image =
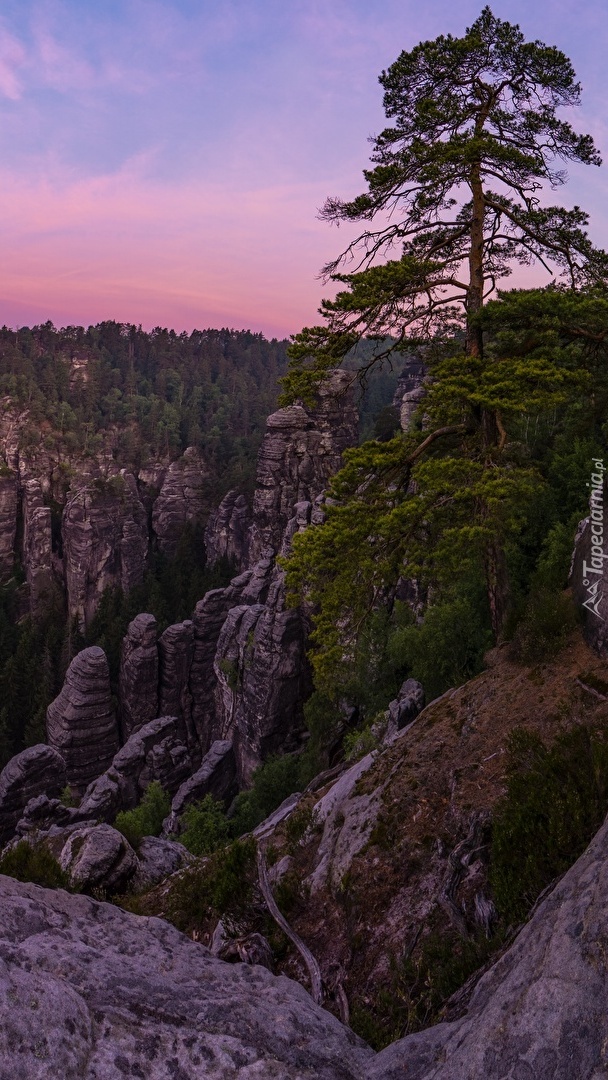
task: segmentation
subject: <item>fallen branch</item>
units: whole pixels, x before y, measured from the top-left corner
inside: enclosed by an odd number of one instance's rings
[[[301,939],[292,929],[280,911],[275,901],[271,890],[266,863],[263,851],[258,846],[257,859],[258,876],[261,891],[270,914],[301,956],[308,971],[311,987],[311,995],[316,1004],[321,1005],[323,998],[323,989],[320,968],[315,958],[309,949]]]

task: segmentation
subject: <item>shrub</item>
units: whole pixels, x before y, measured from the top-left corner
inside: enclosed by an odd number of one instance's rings
[[[123,834],[132,847],[136,848],[145,836],[159,836],[161,831],[163,822],[170,811],[170,799],[158,781],[154,781],[147,788],[139,806],[132,810],[119,813],[114,824],[116,829]]]
[[[211,854],[226,844],[230,836],[230,824],[225,815],[222,805],[209,794],[203,800],[187,807],[183,814],[182,821],[184,828],[179,837],[180,841],[193,855],[198,856]]]
[[[168,917],[181,930],[203,925],[212,916],[216,918],[228,914],[238,914],[251,899],[255,870],[256,843],[252,838],[234,841],[231,845],[216,853],[202,865],[186,869],[173,884],[168,899]]]
[[[272,757],[254,772],[252,788],[238,795],[235,801],[232,822],[232,832],[236,837],[252,830],[279,806],[291,794],[301,789],[301,756],[296,754],[288,754],[283,756]]]
[[[30,845],[26,840],[22,840],[12,848],[5,852],[0,860],[0,873],[13,878],[22,882],[31,882],[47,888],[69,888],[69,875],[63,871],[55,858],[43,844]]]
[[[562,648],[571,632],[577,624],[578,618],[574,603],[570,595],[541,586],[533,590],[528,600],[523,618],[515,632],[511,648],[513,658],[522,663],[533,663],[550,658]]]
[[[602,732],[579,727],[558,737],[550,751],[537,736],[520,730],[512,733],[509,744],[511,760],[507,794],[496,808],[493,821],[489,877],[499,915],[509,922],[518,922],[524,919],[543,889],[571,866],[583,851],[601,824],[608,809],[608,744]]]
[[[356,761],[378,748],[379,741],[373,730],[372,726],[367,726],[362,729],[351,731],[346,734],[343,741],[343,746],[345,759],[350,762]]]

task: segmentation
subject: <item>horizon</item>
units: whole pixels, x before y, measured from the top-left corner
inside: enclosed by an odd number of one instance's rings
[[[387,0],[371,9],[361,0],[335,0],[328,10],[316,0],[294,3],[287,12],[276,0],[263,0],[253,9],[243,0],[103,1],[92,11],[79,0],[7,0],[0,22],[0,86],[4,263],[0,279],[0,322],[14,328],[51,322],[57,327],[115,321],[151,329],[160,326],[189,333],[196,328],[243,328],[282,340],[314,321],[324,289],[318,278],[320,267],[341,249],[355,229],[336,231],[315,217],[327,195],[352,196],[362,189],[361,171],[368,163],[367,138],[385,125],[378,75],[404,50],[444,32],[460,36],[479,14],[483,3],[467,1],[456,11],[443,0],[422,11],[411,1]],[[604,110],[608,22],[598,0],[575,12],[564,0],[545,0],[531,10],[519,0],[491,4],[497,17],[519,23],[525,36],[563,49],[583,85],[582,108],[564,112],[578,130],[590,132],[606,158],[608,142]],[[566,206],[579,205],[590,214],[589,234],[596,245],[608,248],[605,169],[570,168],[571,180],[557,195]],[[515,271],[509,285],[546,284],[550,278],[541,271]]]

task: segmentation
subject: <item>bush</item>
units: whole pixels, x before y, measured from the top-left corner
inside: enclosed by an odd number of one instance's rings
[[[234,841],[230,846],[215,854],[201,866],[186,869],[173,884],[168,899],[167,917],[182,931],[203,925],[212,917],[216,919],[227,914],[238,915],[251,899],[253,882],[256,876],[255,869],[256,843],[252,838]]]
[[[198,856],[212,854],[227,843],[231,833],[230,824],[225,815],[222,805],[209,794],[203,800],[187,807],[183,814],[182,821],[184,828],[180,835],[179,840],[193,855]]]
[[[512,733],[509,743],[511,760],[507,795],[496,807],[493,823],[489,877],[499,915],[509,922],[522,922],[544,888],[570,867],[584,850],[601,824],[608,809],[608,745],[604,733],[580,726],[558,738],[550,751],[537,736],[520,730]]]
[[[379,741],[373,730],[372,726],[368,726],[361,729],[355,730],[347,733],[344,738],[343,743],[345,761],[354,762],[365,756],[379,747]]]
[[[115,819],[114,827],[123,834],[132,847],[137,848],[144,836],[159,836],[161,831],[163,822],[170,811],[170,799],[158,781],[154,781],[147,788],[139,806],[132,810],[119,813]]]
[[[301,771],[302,757],[296,754],[288,754],[283,756],[272,757],[254,772],[252,788],[238,795],[235,801],[232,819],[232,832],[234,836],[239,836],[252,830],[279,806],[290,795],[303,787]]]
[[[22,882],[31,882],[47,888],[61,888],[68,889],[70,884],[68,874],[62,870],[58,862],[47,848],[42,844],[31,845],[25,840],[23,840],[5,853],[0,860],[0,873],[13,878]]]
[[[523,618],[514,634],[511,650],[513,658],[522,663],[534,663],[548,659],[559,651],[578,622],[578,615],[573,601],[570,595],[541,586],[533,590],[528,600]]]

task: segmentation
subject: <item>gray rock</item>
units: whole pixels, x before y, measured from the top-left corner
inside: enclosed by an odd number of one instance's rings
[[[216,800],[228,803],[236,793],[236,765],[231,741],[214,741],[204,758],[199,769],[180,786],[172,801],[170,815],[165,824],[165,832],[176,834],[179,830],[179,819],[188,805],[203,799],[207,794],[211,794]]]
[[[47,709],[47,735],[49,743],[65,758],[68,782],[77,792],[82,792],[88,784],[109,766],[118,748],[118,730],[112,704],[108,664],[102,648],[90,647],[78,653],[69,666],[62,691]]]
[[[71,832],[59,856],[59,863],[62,869],[68,873],[71,884],[84,890],[101,889],[111,893],[123,891],[138,868],[138,862],[134,851],[121,833],[106,824],[99,824],[91,826],[82,826]]]
[[[0,580],[8,578],[13,571],[17,520],[18,486],[17,475],[6,467],[2,461],[4,475],[0,475]]]
[[[158,698],[159,663],[157,641],[157,622],[153,615],[146,613],[141,613],[130,623],[126,634],[122,641],[119,684],[120,715],[123,740],[127,740],[131,734],[159,715]]]
[[[52,547],[51,508],[44,505],[42,489],[39,480],[31,479],[25,482],[22,489],[23,543],[22,561],[29,589],[30,611],[35,614],[48,596],[52,583]]]
[[[422,685],[417,681],[410,678],[403,683],[399,691],[397,698],[390,702],[388,708],[389,717],[386,738],[390,739],[396,732],[400,731],[414,721],[424,707],[425,701],[425,694]]]
[[[376,757],[376,753],[370,753],[343,772],[327,792],[315,805],[313,815],[314,824],[324,829],[316,852],[314,870],[307,880],[313,892],[327,886],[337,889],[352,863],[353,859],[366,844],[373,830],[382,806],[382,786],[375,788],[370,794],[357,794],[357,782],[372,766]]]
[[[151,782],[157,781],[170,793],[174,793],[185,778],[190,775],[192,769],[190,756],[179,735],[176,717],[162,717],[149,722],[132,735],[115,756],[108,770],[90,784],[84,794],[79,810],[81,816],[91,819],[113,821],[118,812],[131,809],[138,805],[145,790]]]
[[[407,355],[394,393],[393,404],[399,409],[401,429],[405,432],[409,431],[413,418],[426,393],[426,383],[428,372],[426,364],[422,356],[415,352]]]
[[[303,987],[284,977],[275,977],[262,967],[224,963],[160,919],[136,917],[109,904],[0,877],[0,1074],[11,1080],[120,1080],[143,1075],[148,1080],[193,1080],[207,1076],[223,1080],[360,1080],[374,1054],[330,1013],[315,1005]]]
[[[70,492],[63,512],[62,529],[68,608],[70,616],[77,618],[81,629],[85,629],[92,619],[104,590],[109,587],[119,587],[126,593],[143,580],[148,548],[148,533],[147,514],[139,498],[134,476],[124,471],[108,479],[98,478],[83,484],[79,482],[76,490]]]
[[[137,859],[138,863],[136,871],[130,882],[130,889],[135,892],[147,890],[162,881],[170,875],[192,861],[193,857],[182,844],[164,838],[150,837],[144,837],[137,848]]]
[[[192,697],[189,687],[189,681],[194,649],[194,629],[192,621],[187,620],[168,627],[161,636],[158,643],[160,667],[159,711],[162,716],[175,716],[179,722],[179,730],[182,738],[192,750],[198,741],[192,722]]]
[[[65,761],[62,755],[46,744],[38,744],[23,751],[10,760],[0,774],[0,846],[6,844],[15,833],[17,825],[27,804],[38,796],[45,795],[52,798],[60,795],[67,783]]]
[[[155,501],[152,513],[152,527],[161,551],[171,558],[176,554],[179,539],[187,523],[201,523],[206,507],[204,492],[205,481],[208,477],[208,470],[198,450],[193,447],[188,447],[182,456],[170,465],[164,477],[159,495]]]
[[[235,491],[230,491],[223,499],[218,509],[211,514],[205,532],[205,546],[208,565],[213,565],[223,558],[233,564],[236,570],[240,570],[248,564],[249,529],[251,522],[251,511],[246,496]]]

